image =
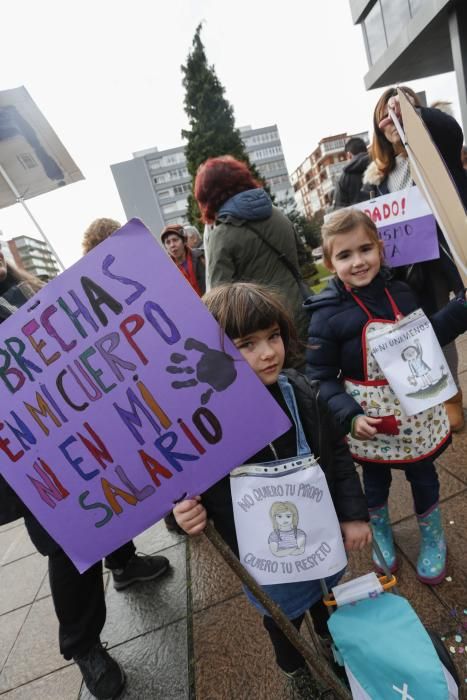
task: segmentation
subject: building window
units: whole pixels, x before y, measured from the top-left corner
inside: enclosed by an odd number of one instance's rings
[[[175,194],[184,194],[190,191],[191,191],[191,183],[183,183],[185,184],[175,185],[173,189]]]
[[[280,146],[273,146],[271,147],[255,151],[251,155],[253,160],[266,158],[271,157],[275,155],[282,154],[282,150]]]
[[[283,183],[289,183],[289,179],[288,175],[278,175],[280,176],[270,177],[272,178],[267,178],[267,182],[269,186],[273,187]]]
[[[172,170],[167,173],[169,179],[180,179],[188,176],[188,172],[187,168],[182,168],[180,169]]]
[[[262,175],[267,173],[271,173],[280,170],[287,171],[285,161],[282,159],[265,163],[260,165],[260,171]]]
[[[384,24],[388,46],[400,35],[401,28],[407,24],[410,20],[410,14],[408,0],[380,0],[382,9]]]
[[[168,190],[164,190],[158,191],[158,195],[159,199],[167,199],[172,197],[173,195],[173,190],[171,189],[166,189]]]
[[[23,153],[21,154],[17,154],[17,158],[21,164],[25,169],[32,169],[38,166],[37,162],[31,153]]]
[[[158,159],[148,161],[148,166],[150,171],[159,170],[162,166],[162,159],[160,158]]]
[[[387,48],[387,43],[384,26],[380,3],[378,0],[368,14],[363,23],[370,60],[371,64],[374,64]]]
[[[246,146],[251,146],[256,144],[263,143],[270,141],[279,140],[279,135],[277,131],[266,132],[266,133],[259,134],[245,138],[243,141]]]
[[[189,223],[188,221],[188,217],[185,215],[181,215],[174,218],[170,218],[166,220],[166,224],[168,225],[179,224],[184,224]]]
[[[336,140],[327,141],[323,142],[322,147],[322,148],[324,152],[328,152],[338,150],[343,150],[345,146],[345,140],[343,139],[334,139]]]
[[[187,199],[184,198],[168,204],[161,207],[164,215],[171,214],[176,213],[174,212],[182,211],[186,210],[187,206]]]

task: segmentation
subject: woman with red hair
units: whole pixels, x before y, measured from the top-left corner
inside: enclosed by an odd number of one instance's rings
[[[298,255],[299,240],[289,219],[277,208],[273,206],[271,199],[259,181],[255,179],[246,164],[230,156],[224,156],[209,159],[200,166],[195,179],[194,194],[205,223],[216,225],[205,242],[207,265],[207,279],[211,287],[234,282],[250,282],[267,285],[279,291],[294,317],[301,337],[306,338],[308,319],[302,308],[303,294],[297,280],[299,266]]]

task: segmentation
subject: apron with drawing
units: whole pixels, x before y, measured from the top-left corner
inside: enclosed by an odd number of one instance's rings
[[[280,387],[295,423],[297,438],[297,457],[285,459],[277,459],[264,463],[244,465],[231,471],[230,482],[235,524],[240,561],[259,584],[264,585],[307,582],[329,577],[339,573],[347,563],[340,527],[325,476],[317,460],[311,453],[299,418],[292,386],[286,381],[279,381]],[[274,446],[270,445],[273,454]]]
[[[362,346],[364,373],[364,380],[345,378],[345,390],[360,405],[367,416],[384,419],[373,439],[361,440],[348,436],[348,445],[353,457],[359,461],[384,462],[394,464],[419,461],[435,454],[449,437],[450,429],[446,411],[444,405],[440,404],[410,416],[405,413],[398,398],[391,388],[370,351],[369,340],[383,328],[393,325],[403,317],[389,291],[385,290],[395,317],[394,321],[373,317],[369,310],[357,296],[350,292],[354,300],[369,318],[362,332]]]

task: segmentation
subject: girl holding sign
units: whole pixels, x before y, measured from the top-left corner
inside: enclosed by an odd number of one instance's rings
[[[391,480],[391,467],[403,469],[411,487],[422,540],[417,565],[417,575],[422,582],[433,585],[444,580],[446,569],[446,548],[439,507],[439,481],[433,461],[451,441],[451,435],[443,400],[443,391],[448,396],[456,391],[440,349],[435,359],[434,348],[451,342],[467,329],[467,308],[464,290],[450,303],[431,317],[432,327],[418,305],[412,290],[403,282],[392,279],[390,271],[383,267],[383,245],[378,236],[375,224],[362,211],[347,209],[335,213],[322,229],[324,259],[327,266],[336,276],[322,293],[310,298],[306,305],[311,315],[307,360],[309,376],[320,380],[321,394],[346,432],[350,433],[349,446],[354,459],[363,465],[364,485],[370,511],[372,532],[393,572],[397,566],[387,504]],[[379,369],[388,353],[397,369],[396,380],[407,385],[406,390],[394,393],[395,383]],[[430,381],[417,381],[431,370]],[[428,408],[411,410],[414,405]]]
[[[202,533],[209,516],[225,540],[250,572],[298,629],[306,611],[310,610],[318,635],[327,636],[327,614],[321,602],[320,578],[325,578],[332,587],[341,578],[346,562],[342,536],[347,550],[360,549],[371,541],[366,504],[352,459],[325,406],[318,397],[318,387],[294,369],[284,370],[284,365],[292,361],[296,335],[287,312],[277,296],[262,286],[246,283],[216,287],[204,297],[206,305],[261,382],[291,419],[292,428],[202,495],[179,502],[173,510],[177,521],[189,536]],[[264,615],[264,625],[270,634],[279,667],[288,674],[294,684],[312,690],[304,660],[269,616]],[[261,606],[246,592],[251,601],[263,612]]]
[[[374,132],[371,147],[371,162],[363,177],[364,188],[374,196],[383,195],[403,189],[413,184],[407,152],[389,113],[391,109],[401,121],[400,107],[396,88],[389,88],[382,94],[375,107],[373,119]],[[433,314],[449,301],[450,292],[458,293],[464,287],[448,245],[439,227],[437,226],[440,255],[437,259],[397,268],[394,275],[407,282],[419,298],[423,309],[427,315]],[[464,206],[467,211],[467,181],[461,158],[463,139],[462,129],[453,117],[437,109],[422,107],[415,92],[409,88],[402,85],[401,89],[420,114],[450,173]],[[461,430],[464,424],[462,404],[462,394],[460,390],[445,404],[452,431]],[[450,344],[445,350],[447,361],[457,383],[457,373],[458,359],[455,344]]]

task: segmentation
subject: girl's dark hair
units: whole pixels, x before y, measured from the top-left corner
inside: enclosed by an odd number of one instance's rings
[[[265,330],[278,323],[285,350],[285,366],[294,366],[298,355],[298,337],[290,315],[283,303],[280,296],[274,290],[259,284],[241,282],[222,285],[207,292],[203,297],[203,301],[222,329],[229,338],[233,339],[247,336],[259,330]]]

